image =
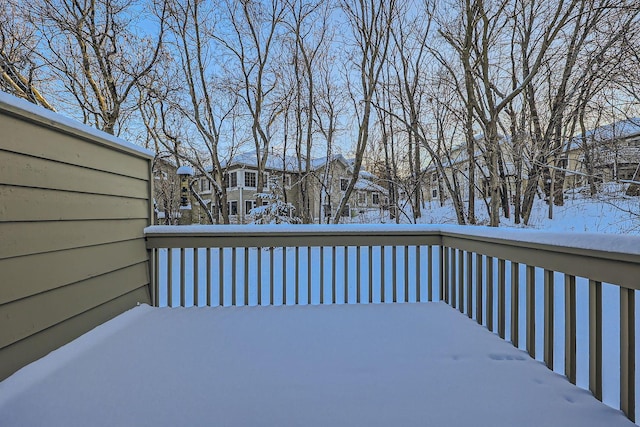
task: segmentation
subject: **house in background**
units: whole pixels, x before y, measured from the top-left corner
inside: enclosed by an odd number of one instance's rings
[[[314,223],[322,223],[335,216],[338,205],[348,185],[351,174],[351,164],[341,154],[312,159],[310,163],[309,180],[309,208]],[[231,223],[245,223],[249,221],[248,214],[256,205],[258,171],[256,151],[237,154],[229,161],[222,164],[224,169],[223,180],[227,190],[227,202]],[[304,164],[300,168],[297,157],[273,154],[268,158],[264,173],[264,183],[276,182],[282,186],[285,202],[291,203],[298,213],[302,211],[301,183],[304,175]],[[362,171],[342,216],[347,223],[358,217],[375,212],[380,212],[384,204],[385,189],[376,183],[376,176]],[[209,179],[201,176],[199,180],[199,195],[206,203],[211,204],[212,187]],[[268,188],[264,187],[263,192],[268,192]],[[261,203],[267,204],[268,200]]]
[[[598,182],[611,182],[640,181],[640,118],[633,118],[617,122],[596,128],[587,132],[582,136],[574,137],[571,141],[571,147],[569,151],[569,156],[575,158],[574,163],[578,172],[587,173],[591,171],[596,177]],[[571,187],[585,186],[583,175],[577,174]]]
[[[582,187],[588,185],[588,176],[594,177],[595,183],[640,181],[640,118],[632,118],[596,128],[565,142],[563,155],[565,162],[566,176],[564,180],[564,190]],[[449,182],[455,177],[460,184],[461,200],[468,200],[468,157],[465,146],[453,150],[449,159],[442,160]],[[424,193],[426,201],[442,201],[450,197],[442,178],[433,163],[425,169]],[[475,198],[481,198],[488,194],[488,174],[481,151],[476,151]],[[502,169],[504,173],[508,194],[514,194],[517,176],[509,144],[504,144]],[[523,169],[521,179],[525,187],[527,180],[527,170]],[[632,182],[629,187],[635,187]]]

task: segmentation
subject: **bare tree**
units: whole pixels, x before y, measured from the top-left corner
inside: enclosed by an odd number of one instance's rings
[[[60,102],[64,101],[69,93],[81,111],[84,122],[111,134],[119,132],[119,123],[127,114],[136,109],[135,103],[129,101],[138,98],[132,95],[141,79],[150,72],[157,60],[161,49],[164,29],[164,2],[152,5],[160,10],[157,14],[160,18],[152,36],[141,36],[136,33],[137,25],[141,22],[140,9],[146,5],[134,5],[130,0],[35,0],[27,5],[29,17],[42,40],[39,50],[42,59],[60,83]]]
[[[585,107],[590,97],[596,93],[594,85],[596,76],[607,74],[607,69],[615,68],[617,60],[607,54],[626,34],[640,11],[636,8],[619,7],[611,0],[602,0],[595,3],[589,0],[580,0],[577,4],[570,34],[564,43],[560,44],[556,52],[559,57],[564,58],[559,81],[556,66],[550,65],[546,70],[546,86],[549,102],[547,118],[540,111],[540,104],[533,80],[526,87],[526,99],[531,115],[535,153],[523,197],[522,218],[528,223],[540,177],[543,177],[543,189],[549,201],[550,216],[553,203],[561,205],[563,201],[564,170],[566,169],[566,158],[563,154],[563,150],[568,148],[565,143],[572,132],[567,132],[567,128],[576,128],[571,125],[572,116]],[[533,36],[537,30],[532,24],[534,10],[523,10],[523,46],[529,45]],[[618,10],[615,20],[616,24],[608,26],[609,30],[605,35],[600,28],[612,17],[612,10]],[[523,74],[531,68],[529,56],[523,53]],[[577,104],[576,108],[571,111],[571,106]]]
[[[327,46],[328,20],[332,9],[324,2],[320,1],[310,2],[299,0],[289,0],[287,6],[288,18],[284,21],[292,40],[290,49],[292,58],[291,90],[293,99],[288,103],[292,107],[295,119],[293,128],[298,165],[298,169],[302,174],[301,181],[298,186],[300,198],[299,213],[304,223],[310,223],[313,219],[313,215],[310,210],[310,200],[311,194],[310,185],[312,180],[311,171],[312,147],[314,139],[314,105],[316,101],[316,85],[317,62],[326,56]]]
[[[0,90],[4,91],[51,110],[55,110],[38,88],[42,81],[36,77],[42,73],[38,72],[40,67],[36,63],[37,34],[35,29],[26,22],[20,6],[12,1],[7,1],[4,7],[0,8]]]
[[[274,99],[274,91],[279,81],[279,71],[275,52],[287,4],[281,0],[266,1],[226,0],[223,5],[228,26],[214,36],[230,55],[231,59],[227,66],[228,71],[237,70],[241,84],[237,87],[239,95],[248,113],[252,138],[255,147],[258,170],[257,179],[257,194],[262,193],[265,185],[264,172],[271,146],[273,129],[276,120],[282,111],[282,99]]]
[[[424,114],[423,110],[425,90],[427,85],[425,72],[429,58],[427,46],[430,37],[432,10],[436,5],[428,1],[424,3],[425,10],[418,9],[412,3],[403,3],[392,26],[391,31],[393,42],[393,52],[390,59],[394,72],[395,86],[397,90],[396,98],[406,127],[407,141],[408,146],[407,150],[409,171],[409,180],[408,193],[414,222],[421,216],[422,200],[422,164],[421,147],[418,126],[419,121],[423,119]]]
[[[354,153],[355,157],[352,167],[352,173],[347,187],[338,205],[337,212],[334,222],[338,222],[353,190],[358,179],[365,151],[368,145],[371,117],[373,113],[373,95],[379,84],[381,75],[391,41],[390,30],[396,11],[396,1],[380,2],[373,0],[342,0],[341,6],[348,21],[355,43],[355,48],[353,65],[357,75],[358,85],[352,82],[349,87],[350,93],[357,118],[358,130]]]
[[[490,200],[490,226],[499,226],[499,211],[504,194],[501,198],[501,185],[499,168],[500,148],[499,122],[501,114],[515,97],[520,95],[536,76],[547,57],[549,49],[570,20],[578,0],[539,4],[537,0],[527,0],[525,5],[534,9],[536,13],[529,16],[537,21],[537,39],[523,53],[529,60],[529,66],[515,88],[500,84],[503,79],[500,60],[504,55],[501,51],[499,41],[504,35],[505,30],[512,25],[519,25],[513,19],[520,4],[503,0],[496,2],[486,2],[482,0],[461,0],[458,5],[458,13],[456,22],[442,22],[439,32],[442,36],[458,54],[465,76],[465,102],[479,124],[483,134],[484,152],[488,172]]]

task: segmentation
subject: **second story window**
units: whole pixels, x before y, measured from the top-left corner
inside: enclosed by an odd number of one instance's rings
[[[346,191],[348,187],[349,183],[349,179],[343,178],[341,178],[340,181],[340,187],[341,191]]]
[[[366,204],[366,193],[362,192],[358,192],[357,194],[358,202],[359,205],[363,205]]]
[[[211,182],[206,178],[202,178],[200,184],[201,192],[210,192],[211,190]]]
[[[372,193],[372,204],[377,205],[379,204],[379,194],[377,193]]]
[[[247,187],[255,188],[256,186],[256,172],[252,172],[246,171],[244,173],[244,186]]]
[[[228,173],[223,174],[223,185],[228,188],[232,188],[237,187],[237,172],[232,172]]]

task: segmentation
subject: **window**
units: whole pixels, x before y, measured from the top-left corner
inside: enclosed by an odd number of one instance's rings
[[[433,173],[432,176],[432,181],[433,183],[437,183],[438,179],[438,175],[437,173]]]
[[[283,174],[282,178],[282,182],[283,186],[288,187],[292,186],[291,185],[291,176],[286,174]]]
[[[433,198],[437,198],[438,194],[438,190],[437,189],[433,189],[432,192],[432,196]]]
[[[372,193],[372,204],[377,205],[379,205],[379,194],[377,193]]]
[[[256,176],[257,176],[256,172],[252,172],[246,171],[244,173],[244,186],[247,187],[255,188],[256,186]]]
[[[340,181],[340,187],[341,191],[346,191],[349,184],[349,179],[343,178],[341,178]]]
[[[366,193],[362,192],[358,192],[357,194],[358,202],[359,205],[363,205],[366,204]]]
[[[237,172],[233,172],[229,173],[225,173],[223,176],[223,182],[228,188],[232,188],[237,187]]]
[[[229,215],[230,215],[234,216],[238,214],[238,202],[236,201],[232,201],[228,202]]]
[[[636,167],[622,167],[618,169],[617,174],[617,178],[620,180],[633,180],[636,171]]]
[[[200,182],[200,186],[201,192],[210,192],[211,190],[211,182],[206,178],[202,178]]]
[[[245,214],[249,214],[251,210],[255,207],[255,201],[251,200],[246,200],[245,203]]]
[[[350,206],[351,205],[347,204],[342,211],[341,216],[344,217],[350,217]]]

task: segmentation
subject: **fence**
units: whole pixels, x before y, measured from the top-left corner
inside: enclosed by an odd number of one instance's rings
[[[149,257],[144,241],[143,228],[151,224],[151,169],[152,155],[110,135],[101,133],[9,95],[0,93],[0,242],[0,379],[135,305],[149,300]]]

